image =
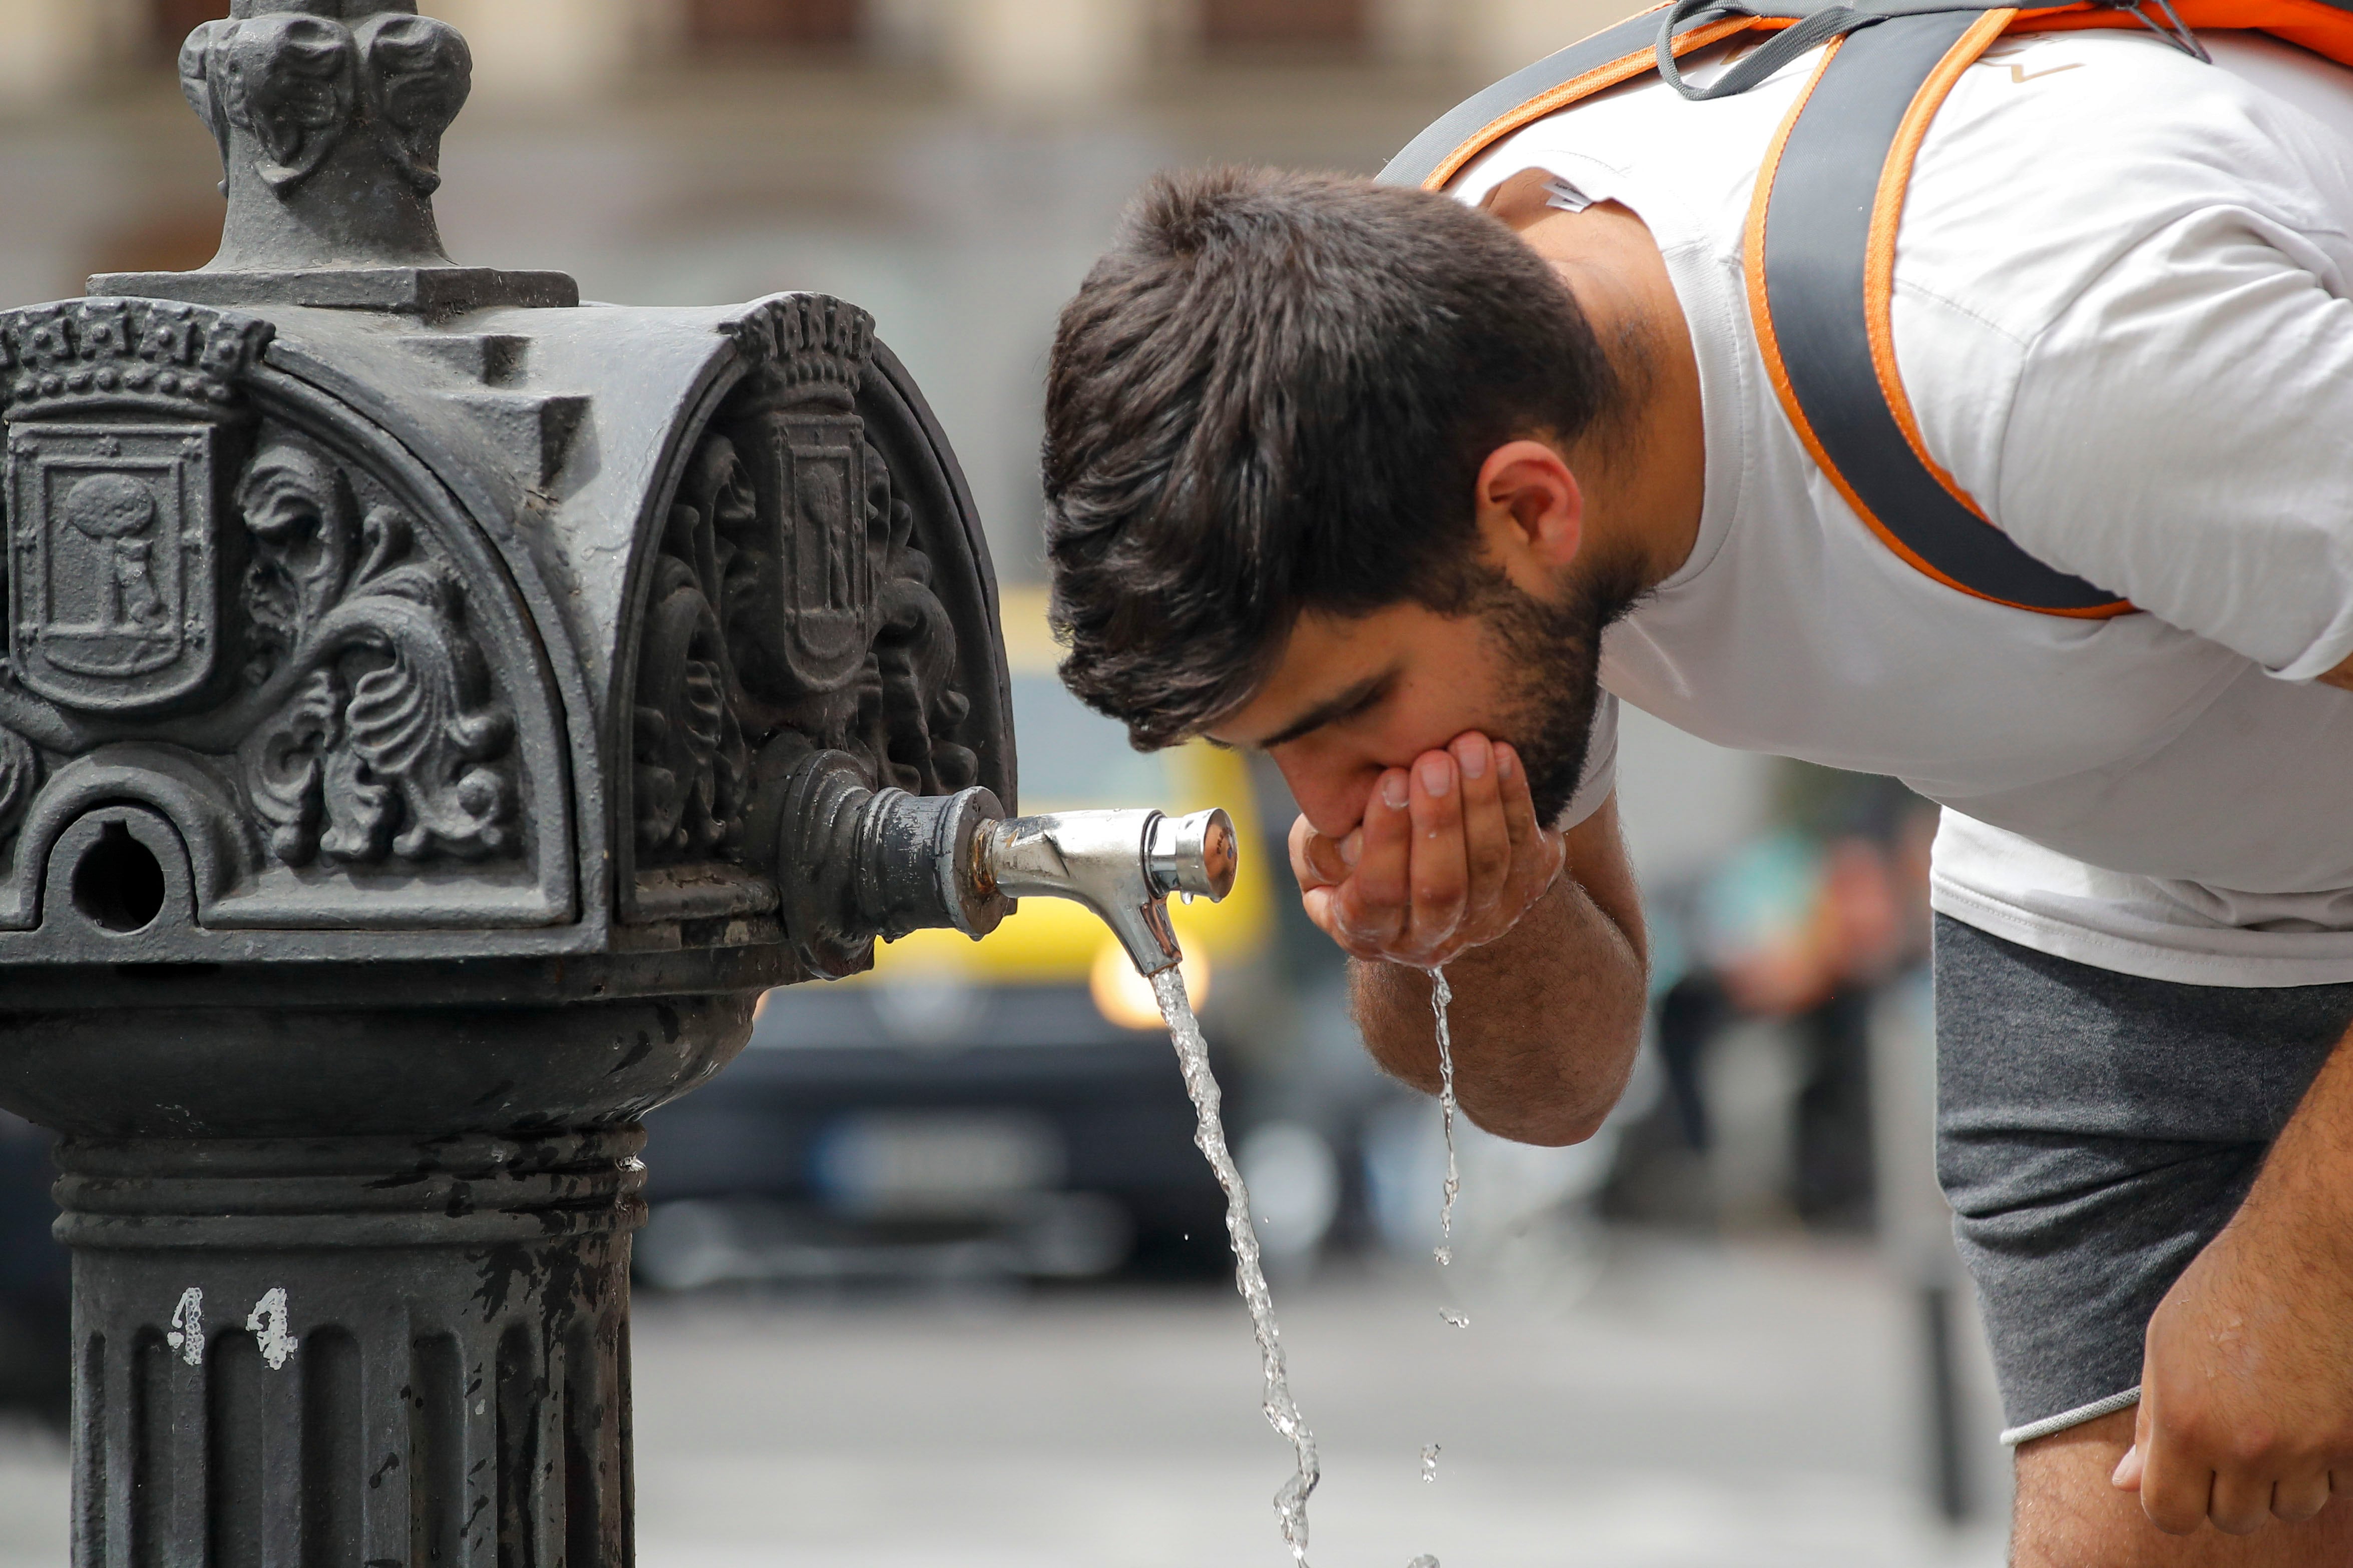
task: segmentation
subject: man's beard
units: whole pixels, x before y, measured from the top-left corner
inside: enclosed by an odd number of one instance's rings
[[[1599,695],[1599,663],[1602,633],[1641,598],[1640,563],[1631,557],[1599,561],[1580,574],[1558,604],[1527,595],[1502,573],[1493,573],[1476,591],[1474,609],[1501,646],[1506,666],[1505,718],[1491,738],[1512,745],[1523,765],[1539,825],[1548,829],[1557,823],[1585,775]]]

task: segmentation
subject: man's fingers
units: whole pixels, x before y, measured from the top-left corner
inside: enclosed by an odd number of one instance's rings
[[[1469,868],[1466,858],[1459,772],[1451,753],[1434,751],[1419,759],[1412,772],[1409,805],[1412,831],[1409,879],[1411,903],[1405,943],[1411,953],[1433,955],[1460,926],[1468,892]]]
[[[1391,770],[1376,784],[1357,835],[1356,858],[1350,876],[1338,888],[1335,919],[1345,944],[1362,943],[1376,950],[1388,945],[1404,929],[1409,911],[1411,824],[1409,811],[1412,791],[1404,770]]]
[[[1493,748],[1498,786],[1515,862],[1533,862],[1548,853],[1556,866],[1560,854],[1559,836],[1551,832],[1551,825],[1537,819],[1525,769],[1514,748],[1499,743]]]
[[[2139,1492],[2144,1512],[2159,1530],[2178,1536],[2195,1532],[2207,1520],[2213,1499],[2214,1473],[2204,1463],[2180,1455],[2181,1444],[2162,1442],[2141,1444],[2144,1466]],[[2267,1512],[2269,1499],[2267,1489],[2262,1500]]]
[[[2127,1449],[2112,1475],[2111,1483],[2119,1490],[2137,1491],[2140,1489],[2144,1468],[2143,1451],[2137,1442]]]
[[[1290,836],[1289,847],[1293,873],[1303,891],[1320,886],[1328,887],[1345,881],[1349,871],[1338,843],[1317,833],[1303,815],[1295,821]]]
[[[1551,830],[1551,825],[1537,819],[1525,766],[1514,748],[1500,744],[1494,747],[1498,784],[1514,852],[1514,875],[1530,877],[1537,883],[1537,892],[1550,886],[1567,862],[1564,836]]]
[[[1461,793],[1461,810],[1469,882],[1465,918],[1473,922],[1492,913],[1502,901],[1512,866],[1512,840],[1494,767],[1494,749],[1484,736],[1472,732],[1460,738],[1451,746]]]
[[[1508,835],[1515,850],[1533,846],[1542,833],[1544,826],[1537,821],[1525,769],[1513,747],[1498,743],[1493,748],[1499,796],[1503,805]]]
[[[2213,1478],[2207,1511],[2217,1529],[2232,1535],[2250,1535],[2272,1521],[2274,1487],[2269,1478],[2253,1478],[2242,1473],[2224,1472]]]
[[[2273,1488],[2270,1512],[2280,1520],[2290,1522],[2299,1522],[2313,1518],[2327,1506],[2332,1495],[2331,1475],[2327,1470],[2318,1470],[2278,1481]]]

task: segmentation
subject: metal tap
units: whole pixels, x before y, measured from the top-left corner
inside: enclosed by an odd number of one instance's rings
[[[1155,810],[1067,813],[999,821],[982,828],[975,867],[987,886],[1008,897],[1045,896],[1072,900],[1088,907],[1109,925],[1141,973],[1149,978],[1176,965],[1184,956],[1167,915],[1167,898],[1179,893],[1222,900],[1234,886],[1239,862],[1239,843],[1231,820],[1222,809],[1172,818]]]
[[[945,796],[915,797],[895,789],[874,790],[853,758],[824,751],[789,757],[751,815],[756,841],[767,844],[781,890],[780,915],[803,963],[816,975],[854,974],[871,964],[873,941],[927,928],[955,929],[977,939],[996,928],[1021,897],[1057,897],[1082,903],[1109,925],[1141,973],[1149,978],[1178,964],[1183,954],[1167,914],[1167,899],[1176,893],[1221,900],[1231,891],[1238,869],[1239,840],[1229,816],[1220,809],[1175,818],[1153,810],[1096,811],[1009,818],[993,793],[977,788]]]

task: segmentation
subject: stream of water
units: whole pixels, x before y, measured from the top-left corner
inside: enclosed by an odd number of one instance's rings
[[[1450,1016],[1452,991],[1442,967],[1431,970],[1432,990],[1431,1001],[1441,1077],[1440,1105],[1446,1163],[1441,1208],[1441,1244],[1433,1254],[1440,1267],[1450,1267],[1452,1261],[1451,1237],[1452,1215],[1461,1186],[1454,1133],[1457,1110]]]
[[[1178,968],[1171,968],[1154,977],[1151,984],[1176,1050],[1187,1092],[1197,1112],[1196,1142],[1208,1161],[1227,1200],[1227,1226],[1236,1262],[1237,1289],[1247,1305],[1261,1355],[1264,1384],[1262,1409],[1271,1427],[1293,1448],[1296,1469],[1273,1500],[1283,1538],[1298,1568],[1306,1568],[1309,1540],[1307,1504],[1321,1479],[1317,1445],[1290,1391],[1286,1362],[1243,1178],[1229,1149],[1221,1115],[1222,1095],[1209,1065],[1208,1047]],[[1453,994],[1442,969],[1432,971],[1432,1005],[1441,1071],[1441,1110],[1447,1164],[1441,1211],[1442,1245],[1434,1250],[1440,1266],[1451,1266],[1451,1219],[1460,1187],[1454,1133],[1457,1109],[1449,1014]],[[1434,1443],[1423,1448],[1421,1479],[1434,1482],[1440,1447]],[[1441,1315],[1451,1327],[1468,1328],[1468,1317],[1441,1308]],[[1407,1568],[1440,1568],[1436,1556],[1416,1557]]]
[[[1243,1180],[1228,1146],[1221,1117],[1221,1092],[1210,1068],[1206,1041],[1192,1009],[1180,971],[1173,967],[1152,978],[1153,987],[1177,1052],[1186,1086],[1198,1115],[1196,1142],[1209,1163],[1227,1198],[1227,1226],[1236,1262],[1237,1287],[1247,1305],[1263,1363],[1263,1411],[1271,1426],[1294,1449],[1295,1471],[1273,1500],[1283,1538],[1296,1563],[1305,1568],[1309,1541],[1307,1503],[1320,1479],[1320,1462],[1314,1437],[1301,1415],[1289,1387],[1286,1363]]]

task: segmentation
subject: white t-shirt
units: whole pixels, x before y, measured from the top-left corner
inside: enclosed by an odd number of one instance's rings
[[[1694,104],[1648,78],[1518,132],[1464,171],[1452,192],[1470,203],[1517,171],[1539,166],[1639,213],[1657,239],[1695,342],[1706,431],[1705,508],[1691,559],[1604,639],[1606,690],[1714,742],[1896,776],[1947,807],[1936,846],[1933,899],[1940,911],[2031,947],[2120,972],[2189,983],[2258,986],[2353,981],[2353,693],[2313,683],[2353,651],[2353,72],[2253,35],[2209,35],[2220,70],[2142,33],[2077,32],[2003,40],[1955,87],[1921,149],[1899,237],[1894,310],[1897,359],[1931,454],[2010,536],[2044,562],[2129,598],[2147,612],[2098,622],[2016,611],[1948,589],[1900,560],[1854,514],[1806,454],[1766,377],[1746,300],[1741,242],[1756,171],[1814,57],[1746,95]],[[1577,813],[1594,808],[1613,784],[1614,709],[1607,702]]]

